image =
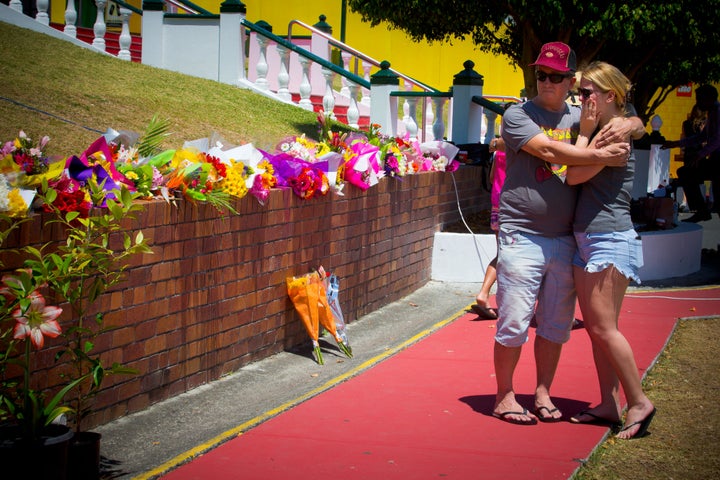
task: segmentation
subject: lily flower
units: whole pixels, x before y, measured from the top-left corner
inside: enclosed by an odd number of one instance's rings
[[[61,334],[61,328],[56,319],[61,315],[62,309],[55,306],[46,306],[44,297],[37,291],[29,295],[30,303],[24,312],[22,307],[17,308],[12,315],[16,320],[16,324],[14,330],[14,339],[21,339],[29,337],[34,347],[39,350],[44,346],[44,336],[54,338]]]

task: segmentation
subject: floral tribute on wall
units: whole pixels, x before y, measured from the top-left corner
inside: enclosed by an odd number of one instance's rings
[[[322,111],[319,115],[320,141],[294,135],[279,141],[273,151],[263,151],[250,144],[234,146],[217,137],[187,141],[178,149],[161,149],[160,144],[167,134],[169,122],[153,118],[145,133],[141,135],[109,129],[81,153],[63,158],[47,156],[45,150],[51,140],[46,136],[36,143],[22,130],[14,140],[5,143],[0,154],[0,212],[11,217],[26,217],[38,187],[44,180],[59,193],[52,204],[64,212],[75,211],[85,218],[92,207],[104,207],[92,203],[90,192],[92,186],[99,186],[109,193],[123,186],[145,198],[162,198],[171,203],[183,198],[189,201],[210,203],[220,210],[234,213],[233,200],[250,195],[264,205],[272,188],[289,188],[300,198],[308,200],[331,193],[342,195],[346,184],[365,190],[375,185],[384,177],[400,179],[405,176],[430,171],[453,171],[457,169],[457,147],[444,141],[422,143],[406,138],[390,137],[379,134],[379,125],[372,125],[368,131],[335,131]]]

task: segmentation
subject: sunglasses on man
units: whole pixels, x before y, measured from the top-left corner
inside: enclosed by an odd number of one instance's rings
[[[562,74],[556,73],[549,74],[545,72],[539,70],[535,72],[536,79],[540,82],[545,82],[548,78],[552,84],[560,84],[564,79],[571,78],[575,75]]]

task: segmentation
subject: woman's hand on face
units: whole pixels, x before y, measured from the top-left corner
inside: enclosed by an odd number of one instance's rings
[[[582,105],[580,127],[580,134],[589,138],[596,129],[598,125],[599,120],[597,112],[597,103],[592,99],[588,98],[583,101]]]

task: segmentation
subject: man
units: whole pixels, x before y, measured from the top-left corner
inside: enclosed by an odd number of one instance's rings
[[[566,165],[600,164],[618,166],[626,165],[630,149],[627,139],[631,133],[644,132],[642,122],[636,117],[627,120],[619,118],[599,133],[601,139],[596,150],[577,149],[572,143],[577,135],[581,110],[566,103],[566,98],[575,81],[576,61],[574,52],[564,43],[552,42],[543,46],[534,66],[538,93],[532,100],[509,108],[503,117],[502,134],[507,154],[507,174],[500,201],[497,272],[499,317],[494,347],[494,363],[498,390],[493,415],[502,420],[515,424],[530,425],[540,421],[558,421],[563,416],[550,399],[550,387],[557,367],[562,346],[569,338],[574,319],[575,295],[571,262],[576,248],[572,227],[576,201],[576,188],[565,184]],[[537,334],[534,346],[537,378],[533,413],[521,406],[516,399],[513,384],[514,373],[533,315],[537,323]]]
[[[699,110],[707,112],[707,118],[704,128],[699,134],[676,141],[670,141],[663,144],[663,148],[688,147],[701,147],[697,155],[697,162],[689,163],[678,169],[678,183],[682,187],[688,203],[688,208],[697,212],[685,221],[694,223],[711,220],[711,213],[700,190],[700,184],[707,180],[711,180],[713,196],[715,204],[714,210],[720,214],[720,104],[718,100],[718,92],[716,88],[710,85],[702,85],[695,90],[696,104]]]

